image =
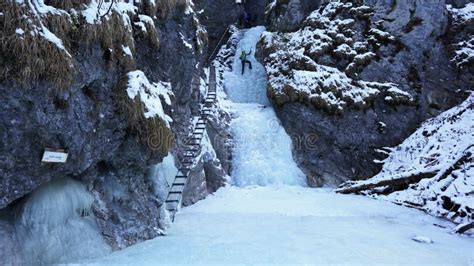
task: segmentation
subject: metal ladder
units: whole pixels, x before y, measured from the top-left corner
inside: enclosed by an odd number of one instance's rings
[[[200,114],[190,139],[186,142],[186,150],[180,163],[180,167],[171,186],[169,193],[165,201],[165,208],[168,210],[173,221],[176,214],[180,207],[184,189],[196,158],[201,153],[201,143],[206,131],[206,126],[208,118],[212,113],[212,107],[215,103],[217,97],[216,90],[216,71],[214,66],[210,66],[209,85],[208,90],[203,104],[200,110]]]

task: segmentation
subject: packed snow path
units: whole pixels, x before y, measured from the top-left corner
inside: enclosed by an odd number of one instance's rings
[[[235,59],[232,72],[226,73],[226,88],[230,99],[234,101],[235,118],[232,125],[235,142],[232,181],[234,185],[221,189],[201,202],[181,210],[166,237],[160,237],[114,253],[102,259],[85,262],[100,265],[150,265],[163,264],[168,265],[183,264],[187,265],[272,264],[336,264],[379,265],[383,264],[400,265],[472,265],[474,261],[474,239],[451,234],[442,227],[445,222],[417,211],[386,202],[353,195],[339,195],[327,190],[305,187],[305,178],[292,159],[290,139],[281,126],[265,96],[266,77],[262,67],[250,56],[254,68],[242,76],[240,61]],[[257,27],[246,32],[237,50],[254,48],[260,34],[265,28]]]

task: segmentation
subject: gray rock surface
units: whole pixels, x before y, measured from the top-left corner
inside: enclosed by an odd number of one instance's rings
[[[374,151],[378,148],[397,145],[417,128],[421,122],[461,102],[466,96],[465,91],[473,88],[472,73],[467,70],[459,70],[451,60],[454,56],[451,47],[455,33],[449,27],[450,20],[445,1],[428,2],[420,1],[364,1],[374,10],[368,23],[364,17],[356,18],[353,27],[355,42],[365,37],[368,29],[377,27],[386,31],[394,37],[394,44],[383,44],[375,51],[376,57],[360,70],[360,74],[353,78],[369,81],[397,83],[398,88],[415,96],[415,104],[396,106],[383,100],[384,94],[380,94],[367,109],[350,108],[339,115],[330,115],[324,110],[296,102],[276,103],[277,113],[288,133],[292,136],[295,146],[295,158],[308,177],[309,183],[313,186],[331,185],[335,186],[348,179],[366,179],[380,171],[380,167],[372,161],[382,157]],[[348,63],[344,58],[338,60],[330,50],[316,58],[318,64],[326,65],[344,70]],[[269,28],[279,31],[297,30],[278,23],[288,18],[284,13],[271,21]],[[264,62],[273,51],[261,46],[259,57]],[[344,19],[355,13],[346,13],[344,11],[334,16]],[[300,12],[307,11],[299,7]],[[298,68],[306,66],[296,64]]]
[[[272,0],[249,0],[245,1],[245,9],[248,14],[249,14],[250,18],[251,25],[265,25],[265,10],[267,6],[271,1]]]
[[[238,5],[234,1],[228,0],[198,0],[200,1],[195,1],[198,7],[203,11],[199,16],[202,24],[206,27],[209,37],[209,47],[208,56],[211,56],[211,54],[220,48],[216,47],[222,36],[224,35],[224,42],[226,37],[228,38],[229,34],[224,34],[228,25],[235,25],[239,23],[239,19],[242,14],[244,10],[244,6]]]
[[[323,4],[329,1],[321,0],[275,0],[275,6],[271,10],[267,10],[265,15],[266,23],[271,31],[292,31],[297,30],[303,20],[314,10]],[[268,4],[273,1],[268,1],[267,0]]]
[[[0,91],[2,102],[0,109],[0,210],[6,214],[0,216],[0,233],[2,237],[2,252],[16,246],[8,241],[3,245],[3,234],[8,236],[4,239],[14,238],[9,222],[4,217],[12,218],[16,212],[21,211],[22,204],[31,192],[52,179],[70,177],[86,184],[94,197],[93,214],[102,234],[113,249],[120,249],[159,235],[161,200],[153,193],[153,185],[147,176],[148,169],[166,156],[164,152],[151,150],[146,139],[141,138],[128,122],[129,118],[121,107],[122,96],[125,92],[121,84],[127,71],[139,69],[145,73],[150,82],[166,81],[171,83],[174,95],[171,106],[164,106],[165,110],[173,119],[171,126],[175,140],[172,153],[179,154],[184,150],[184,144],[180,141],[190,133],[192,117],[199,107],[199,88],[192,85],[204,75],[202,67],[206,57],[207,42],[200,48],[196,31],[200,26],[193,14],[185,14],[183,9],[176,9],[165,17],[160,17],[154,21],[159,42],[159,48],[138,30],[139,26],[134,24],[133,36],[135,64],[124,66],[105,49],[97,39],[88,43],[76,38],[68,48],[73,56],[75,74],[71,85],[60,91],[47,79],[29,80],[22,84],[13,77],[1,78]],[[226,174],[217,162],[217,157],[212,160],[204,161],[196,172],[205,169],[210,193],[222,185],[221,181]],[[41,156],[46,148],[67,150],[68,154],[67,164],[41,164]],[[214,1],[199,1],[200,7],[209,10]],[[138,4],[138,14],[152,15],[142,5]],[[199,192],[199,184],[191,182],[187,190]],[[224,22],[215,23],[216,31],[224,29]],[[200,197],[195,197],[192,202],[204,198],[207,193]],[[138,20],[137,14],[130,19],[134,22]],[[55,32],[60,30],[51,26],[50,31]],[[6,60],[0,71],[8,67]],[[222,14],[221,19],[228,19],[227,15]],[[185,42],[192,44],[191,50]],[[14,254],[9,250],[7,254]]]

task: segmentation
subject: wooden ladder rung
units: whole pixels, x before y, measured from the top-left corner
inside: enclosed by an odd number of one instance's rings
[[[194,147],[197,146],[201,146],[201,144],[197,143],[189,143],[185,145],[190,146]]]

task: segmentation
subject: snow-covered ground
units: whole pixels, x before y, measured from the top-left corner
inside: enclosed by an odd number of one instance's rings
[[[338,264],[379,265],[383,264],[400,265],[472,265],[474,258],[472,251],[474,244],[473,238],[464,238],[450,234],[446,230],[433,225],[442,221],[417,211],[389,203],[353,195],[340,195],[319,189],[283,186],[239,188],[229,187],[220,190],[212,196],[192,206],[184,208],[178,215],[167,236],[148,241],[115,253],[103,259],[92,261],[93,264],[106,265],[204,264],[228,265],[233,264]],[[411,239],[416,237],[427,237],[435,243],[420,243]]]
[[[97,265],[150,265],[161,264],[170,265],[183,264],[188,265],[205,264],[225,265],[234,264],[336,264],[379,265],[383,264],[400,265],[472,265],[474,261],[474,239],[451,234],[445,227],[448,222],[426,215],[421,212],[389,203],[358,196],[336,194],[329,190],[305,187],[304,177],[292,159],[290,138],[281,127],[271,107],[264,107],[265,87],[264,74],[255,59],[250,56],[255,69],[242,76],[239,61],[235,61],[232,72],[225,75],[234,78],[234,82],[226,79],[226,88],[233,103],[229,104],[235,115],[232,126],[235,144],[232,184],[192,206],[184,208],[178,214],[166,237],[157,238],[114,253],[104,258],[82,262]],[[260,27],[246,31],[240,43],[246,45],[245,49],[253,47],[264,28]],[[249,76],[259,82],[248,81]]]
[[[434,118],[425,121],[417,131],[396,147],[384,149],[379,151],[389,154],[387,158],[381,162],[383,166],[381,172],[369,179],[356,182],[347,182],[345,187],[350,188],[359,187],[365,185],[380,184],[361,190],[365,194],[371,194],[371,196],[396,202],[396,203],[418,208],[439,217],[444,217],[460,224],[471,223],[474,219],[474,109],[474,92],[461,104],[456,106]],[[398,179],[405,179],[402,184],[383,184],[384,180],[391,182]],[[422,176],[424,177],[410,181],[406,180],[414,176]]]

